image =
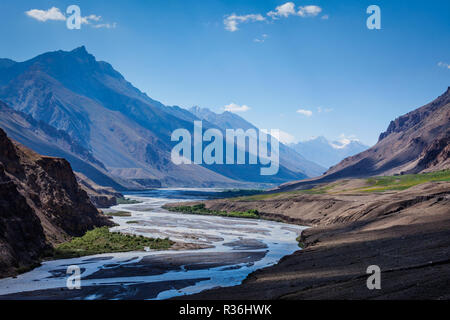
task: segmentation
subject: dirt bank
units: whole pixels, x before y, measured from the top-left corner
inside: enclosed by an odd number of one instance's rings
[[[450,182],[430,182],[401,191],[392,191],[381,193],[363,193],[347,192],[347,187],[321,194],[286,193],[275,195],[226,200],[205,201],[206,207],[217,210],[240,210],[257,209],[263,216],[281,219],[285,221],[315,226],[303,232],[301,241],[305,248],[285,257],[276,265],[253,273],[239,286],[210,290],[187,298],[190,299],[425,299],[450,299]],[[366,270],[369,265],[378,265],[381,269],[381,290],[368,290],[366,285],[367,275]],[[362,181],[346,181],[347,184],[357,184]]]

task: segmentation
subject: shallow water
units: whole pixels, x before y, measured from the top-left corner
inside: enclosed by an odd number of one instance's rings
[[[199,200],[217,196],[218,189],[160,189],[146,192],[130,194],[126,197],[143,202],[138,204],[124,204],[113,207],[109,211],[129,211],[132,215],[128,217],[114,217],[114,222],[120,225],[110,230],[153,237],[168,238],[174,241],[200,245],[206,249],[174,251],[174,250],[116,253],[44,262],[42,266],[15,278],[0,279],[0,299],[164,299],[176,296],[195,293],[218,286],[232,286],[240,283],[253,271],[276,263],[282,257],[299,249],[296,240],[303,227],[275,222],[261,220],[180,214],[168,212],[160,207],[165,203],[192,200]],[[67,277],[66,270],[69,265],[78,265],[81,270],[81,289],[69,290],[66,286]],[[129,225],[128,221],[135,222]]]

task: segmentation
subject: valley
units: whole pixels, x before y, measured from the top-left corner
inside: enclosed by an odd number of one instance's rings
[[[354,139],[330,141],[322,137],[294,144],[285,144],[271,136],[270,143],[262,143],[263,130],[230,111],[216,113],[206,108],[166,106],[136,88],[108,63],[97,59],[82,46],[72,50],[47,52],[25,61],[0,60],[0,286],[0,299],[399,299],[449,299],[450,271],[450,88],[432,101],[392,120],[375,145],[368,147]],[[366,286],[367,268],[374,265],[381,269],[382,289],[371,290]],[[67,290],[67,267],[80,266],[81,290]],[[230,150],[222,151],[228,140],[226,132],[243,132],[243,140],[233,136]],[[312,111],[299,109],[304,116],[311,117]]]
[[[132,250],[128,252],[111,252],[77,258],[46,261],[38,268],[13,278],[0,279],[0,300],[17,299],[163,299],[195,293],[219,286],[228,286],[239,283],[250,273],[260,268],[275,264],[282,257],[299,249],[296,239],[303,227],[268,221],[249,219],[179,214],[168,212],[160,207],[168,203],[175,203],[188,199],[204,199],[204,195],[212,194],[221,190],[199,189],[161,189],[152,191],[139,192],[126,196],[138,202],[133,204],[121,204],[108,209],[108,212],[121,211],[131,212],[129,216],[113,216],[113,222],[117,224],[111,231],[148,238],[161,239],[169,238],[175,242],[171,250]],[[66,267],[70,265],[77,265],[81,270],[81,290],[67,290],[66,285]],[[64,253],[70,253],[68,245],[56,247]]]
[[[393,183],[389,189],[386,179],[394,181],[395,177],[382,177],[373,179],[383,182],[382,190],[373,188],[372,180],[343,180],[317,187],[313,189],[220,200],[210,200],[202,203],[210,210],[231,211],[258,210],[261,217],[312,227],[303,231],[298,241],[303,249],[283,258],[277,265],[254,272],[240,285],[228,288],[209,290],[188,298],[191,299],[342,299],[450,299],[448,288],[450,283],[450,191],[449,170],[435,175],[440,177],[433,181],[432,175],[411,177],[407,181],[416,180],[413,186],[398,188],[398,183]],[[369,265],[376,265],[381,268],[382,290],[368,290],[366,286],[367,275],[366,270]]]

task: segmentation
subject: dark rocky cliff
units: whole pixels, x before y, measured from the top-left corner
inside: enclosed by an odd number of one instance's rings
[[[99,213],[89,199],[88,195],[79,186],[70,165],[65,159],[42,156],[10,140],[0,128],[0,276],[12,275],[39,262],[40,258],[54,245],[62,242],[73,236],[81,236],[87,231],[96,227],[113,224],[106,217]]]

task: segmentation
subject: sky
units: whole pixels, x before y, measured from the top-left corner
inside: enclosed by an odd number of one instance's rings
[[[71,50],[82,45],[99,60],[107,61],[137,88],[165,104],[188,108],[195,105],[219,112],[226,110],[236,113],[263,129],[281,129],[284,142],[294,142],[321,135],[332,140],[357,139],[368,145],[375,144],[380,133],[386,129],[391,120],[431,101],[444,92],[450,84],[450,1],[379,0],[275,1],[200,0],[54,1],[45,0],[21,1],[1,0],[0,5],[0,57],[23,61],[48,51]],[[83,19],[81,30],[66,28],[66,9],[71,5],[79,5]],[[379,5],[381,16],[381,29],[368,29],[366,22],[370,15],[365,11],[372,4]]]

